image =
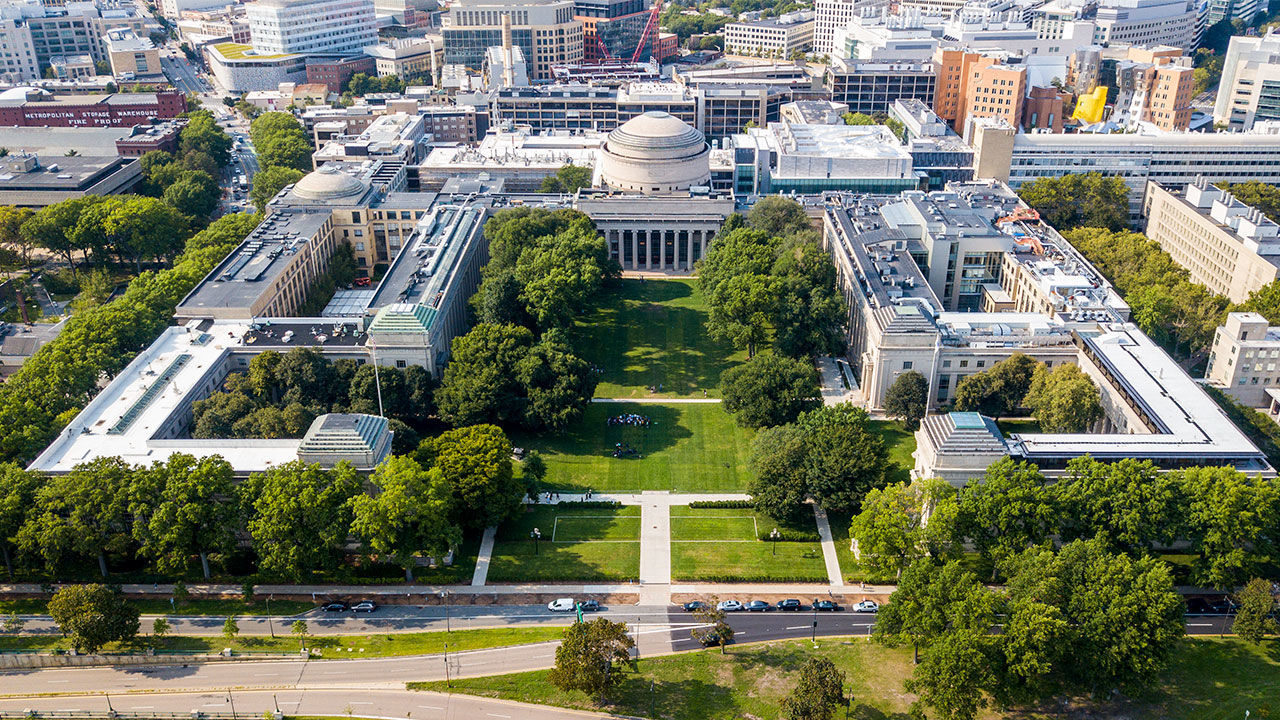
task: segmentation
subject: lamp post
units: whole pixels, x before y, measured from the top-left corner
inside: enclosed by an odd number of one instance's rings
[[[535,555],[538,555],[538,544],[541,537],[541,533],[539,529],[535,527],[531,532],[530,536],[534,543],[535,549]]]
[[[779,530],[775,527],[771,532],[769,536],[772,542],[772,555],[776,557],[776,549],[777,543],[780,538]]]

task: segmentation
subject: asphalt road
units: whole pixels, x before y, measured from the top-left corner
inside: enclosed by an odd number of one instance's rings
[[[165,74],[178,90],[188,94],[200,94],[212,92],[212,87],[197,75],[198,71],[180,51],[169,56],[162,48],[161,55],[161,64]]]

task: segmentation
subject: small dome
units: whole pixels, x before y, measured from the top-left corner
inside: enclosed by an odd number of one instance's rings
[[[335,165],[326,165],[296,181],[293,190],[294,195],[305,199],[318,200],[328,200],[359,196],[367,190],[367,185],[359,179],[342,171]]]

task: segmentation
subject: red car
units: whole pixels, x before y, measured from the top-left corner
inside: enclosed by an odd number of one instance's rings
[[[357,287],[366,287],[371,285],[371,278],[367,277],[360,277],[354,280],[354,285]]]

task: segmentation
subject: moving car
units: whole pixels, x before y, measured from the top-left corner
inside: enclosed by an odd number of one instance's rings
[[[777,603],[778,610],[789,611],[800,611],[803,607],[802,603],[797,599],[791,598],[793,599],[785,599]]]
[[[571,598],[560,598],[549,603],[547,607],[549,611],[556,612],[572,612],[575,608],[575,601]]]
[[[717,605],[717,609],[724,612],[734,612],[743,610],[743,606],[742,603],[736,600],[725,600],[719,602]]]
[[[334,601],[324,604],[321,609],[325,612],[342,612],[351,609],[347,603],[340,601]]]
[[[764,601],[758,600],[754,600],[744,604],[744,609],[749,612],[754,611],[766,612],[772,609],[772,605]]]
[[[376,611],[378,606],[375,602],[367,600],[356,603],[351,609],[354,612],[364,612],[371,613]]]
[[[840,611],[841,607],[833,600],[815,600],[812,605],[812,609],[816,611]]]
[[[692,601],[684,604],[681,608],[686,612],[694,612],[707,609],[708,605],[701,601]]]
[[[854,612],[863,613],[877,613],[880,605],[876,602],[871,600],[863,600],[852,607]]]
[[[585,600],[580,603],[581,610],[585,612],[590,612],[599,611],[601,607],[599,601],[592,599],[588,600]]]

